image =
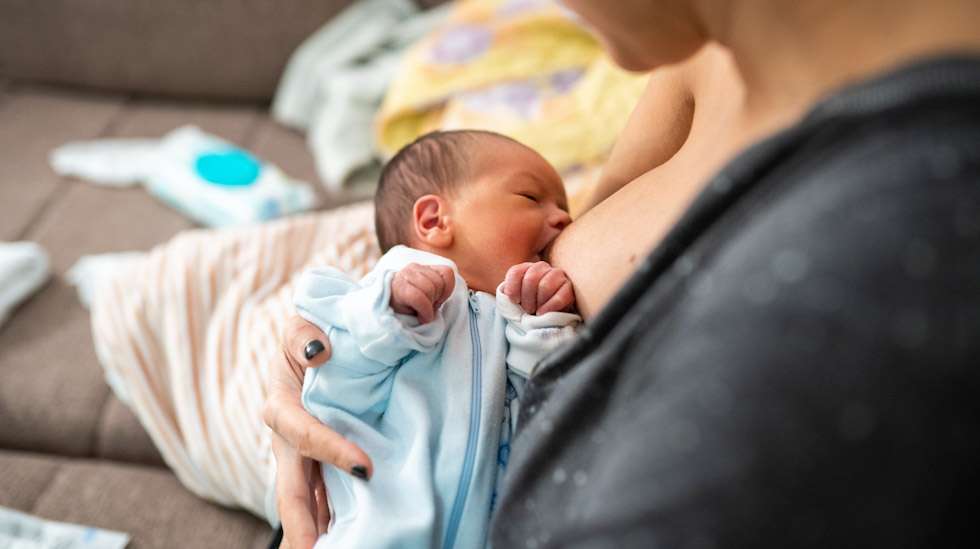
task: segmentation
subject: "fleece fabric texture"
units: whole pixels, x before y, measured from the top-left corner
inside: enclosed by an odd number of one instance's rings
[[[307,272],[298,284],[295,300],[300,315],[319,326],[329,337],[333,354],[324,366],[307,371],[302,397],[303,405],[316,417],[363,448],[373,460],[374,474],[368,483],[328,466],[323,472],[332,514],[331,529],[318,540],[317,547],[484,547],[500,468],[507,464],[508,442],[525,381],[541,358],[573,336],[580,317],[569,313],[525,314],[498,291],[497,296],[470,290],[449,259],[398,245],[382,257],[376,268],[357,283],[336,269],[318,269]],[[432,322],[420,326],[416,316],[395,314],[389,305],[393,275],[410,263],[451,266],[455,272],[455,288]]]

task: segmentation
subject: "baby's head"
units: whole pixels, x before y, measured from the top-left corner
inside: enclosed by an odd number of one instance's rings
[[[377,234],[382,251],[401,244],[453,259],[470,289],[493,292],[511,266],[523,262],[540,260],[543,252],[570,221],[563,184],[557,172],[541,155],[514,140],[492,132],[466,130],[429,133],[401,149],[384,168],[375,197]]]

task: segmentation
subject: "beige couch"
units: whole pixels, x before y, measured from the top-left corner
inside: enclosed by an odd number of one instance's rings
[[[131,412],[116,399],[105,384],[91,344],[89,319],[63,274],[83,254],[150,248],[193,224],[140,189],[112,190],[57,177],[48,166],[47,153],[65,141],[101,137],[157,136],[188,122],[249,148],[296,177],[317,181],[303,137],[274,124],[266,110],[283,64],[297,44],[350,0],[86,0],[0,0],[0,241],[32,240],[51,253],[54,275],[46,287],[17,310],[0,332],[0,504],[48,518],[126,531],[132,535],[131,548],[218,547],[266,547],[273,533],[267,525],[243,512],[224,509],[196,498],[178,483]],[[321,196],[325,207],[341,202],[344,198]]]

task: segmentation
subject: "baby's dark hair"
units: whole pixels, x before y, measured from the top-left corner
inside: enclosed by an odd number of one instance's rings
[[[469,159],[471,150],[489,138],[503,139],[516,143],[513,139],[493,132],[481,130],[433,131],[420,137],[400,150],[383,168],[375,195],[375,226],[380,247],[383,253],[399,244],[405,244],[410,241],[413,207],[418,198],[428,194],[446,195],[455,191],[461,182],[471,176]]]

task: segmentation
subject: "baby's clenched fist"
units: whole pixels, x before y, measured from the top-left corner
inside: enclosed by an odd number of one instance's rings
[[[510,299],[521,306],[523,310],[530,314],[542,315],[548,312],[572,310],[575,299],[574,292],[570,281],[563,270],[554,267],[543,261],[516,264],[507,271],[502,291]]]
[[[425,324],[433,320],[439,308],[452,294],[455,284],[454,271],[449,266],[426,265],[412,263],[396,273],[392,280],[390,306],[396,313],[416,315],[421,324]]]

